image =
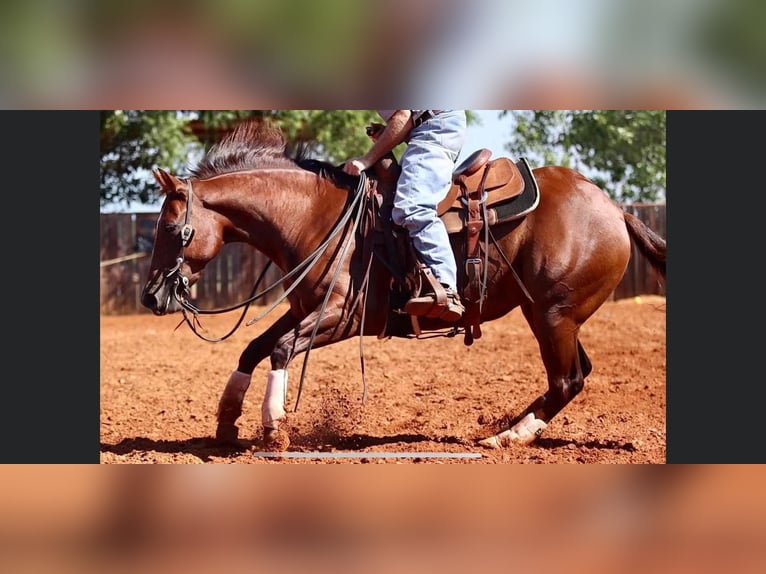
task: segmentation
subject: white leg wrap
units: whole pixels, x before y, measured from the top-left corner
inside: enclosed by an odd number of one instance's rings
[[[268,374],[265,396],[262,405],[262,423],[265,428],[278,429],[278,421],[285,417],[286,413],[284,407],[286,401],[287,385],[287,369],[280,369],[278,370],[271,370]]]
[[[480,441],[481,445],[494,448],[506,447],[514,444],[528,445],[541,435],[547,426],[545,422],[535,417],[533,413],[529,413],[520,421],[510,429],[496,435]]]
[[[219,415],[224,405],[228,406],[235,404],[239,407],[241,407],[245,394],[249,387],[251,380],[251,375],[238,371],[233,371],[230,376],[222,395],[219,405],[218,413]]]

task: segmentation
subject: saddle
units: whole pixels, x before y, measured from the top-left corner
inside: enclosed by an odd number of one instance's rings
[[[506,157],[490,161],[491,150],[479,149],[468,157],[453,172],[453,184],[444,198],[437,206],[437,212],[450,235],[465,233],[465,254],[456,257],[458,262],[464,261],[464,273],[458,273],[458,288],[466,309],[461,324],[465,329],[465,344],[470,345],[481,336],[480,315],[486,296],[485,262],[482,258],[481,231],[496,225],[521,218],[535,209],[539,202],[539,190],[526,158],[520,158],[516,163]],[[402,308],[411,296],[418,296],[424,287],[433,290],[438,298],[444,291],[414,250],[407,231],[393,223],[391,216],[395,188],[400,169],[393,155],[389,154],[374,166],[374,182],[370,190],[374,236],[374,252],[389,269],[393,277],[389,320],[380,338],[402,334],[392,325],[397,324],[397,318],[407,314]],[[420,334],[417,317],[411,318],[412,328],[416,335]]]

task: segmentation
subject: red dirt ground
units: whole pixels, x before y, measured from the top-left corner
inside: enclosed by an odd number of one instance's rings
[[[552,420],[541,438],[531,446],[489,450],[475,445],[473,440],[495,434],[503,417],[519,412],[546,389],[546,379],[536,343],[519,309],[500,319],[483,325],[483,337],[467,348],[462,337],[417,340],[364,338],[363,349],[368,398],[363,405],[359,338],[311,351],[298,412],[293,412],[304,355],[298,356],[289,366],[288,417],[284,426],[291,438],[290,452],[409,453],[403,458],[274,458],[255,456],[262,452],[260,410],[269,364],[267,359],[257,367],[238,424],[244,449],[215,446],[216,412],[219,396],[244,347],[286,310],[280,307],[251,327],[242,326],[231,338],[216,344],[198,339],[184,324],[174,331],[182,316],[101,316],[101,463],[239,463],[254,464],[445,463],[476,464],[509,463],[665,463],[666,453],[666,302],[664,297],[649,296],[606,303],[581,329],[581,340],[595,367],[580,395]],[[209,337],[223,336],[236,323],[237,313],[222,316],[204,315],[200,317]],[[481,458],[412,458],[411,453],[480,453]]]

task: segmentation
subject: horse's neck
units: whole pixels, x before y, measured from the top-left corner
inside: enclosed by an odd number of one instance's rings
[[[260,251],[284,270],[291,268],[309,254],[323,240],[337,218],[344,202],[343,192],[326,180],[308,171],[281,169],[265,169],[244,173],[232,174],[229,182],[218,191],[215,203],[217,208],[230,222],[230,232],[224,235],[226,240],[247,242]]]

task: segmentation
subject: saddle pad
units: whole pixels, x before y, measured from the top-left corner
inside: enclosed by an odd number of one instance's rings
[[[524,182],[524,188],[521,194],[496,203],[487,208],[487,224],[491,226],[501,223],[521,218],[535,209],[540,200],[539,188],[526,159],[522,157],[516,164]],[[451,209],[443,214],[441,218],[449,234],[457,233],[465,230],[467,211],[464,207],[460,209]]]

